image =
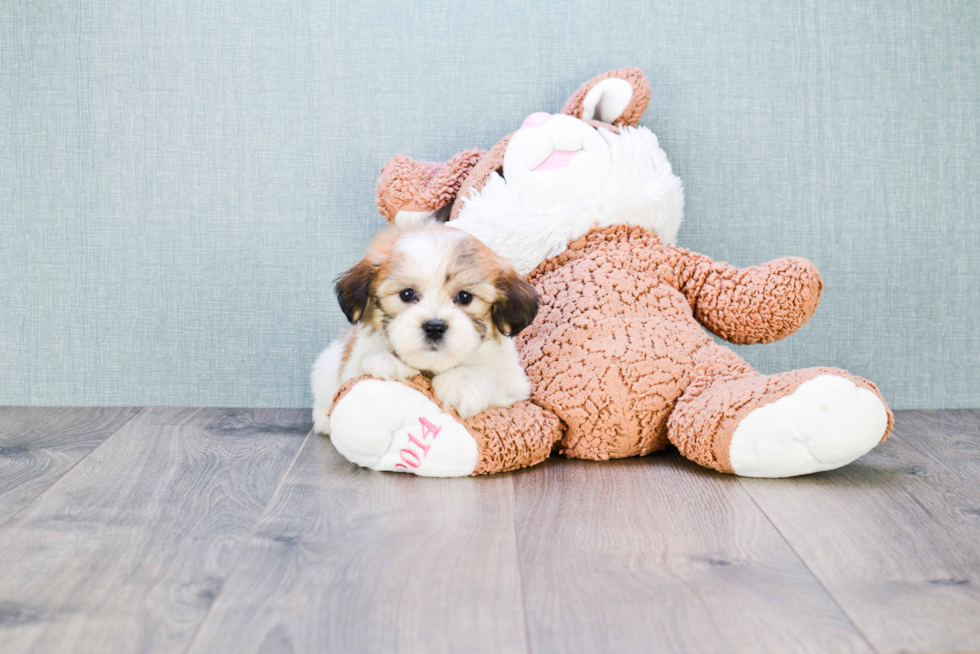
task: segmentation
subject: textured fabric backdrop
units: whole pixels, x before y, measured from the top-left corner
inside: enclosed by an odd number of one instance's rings
[[[534,110],[557,110],[578,85],[596,73],[630,64],[646,70],[654,95],[642,123],[657,132],[687,190],[687,209],[680,244],[742,266],[788,254],[809,257],[823,272],[826,287],[818,313],[800,333],[778,344],[739,349],[761,371],[832,364],[873,379],[896,408],[980,406],[980,3],[970,0],[746,2],[742,0],[613,2],[324,3],[187,0],[64,3],[6,0],[0,4],[0,404],[308,405],[307,370],[317,351],[345,325],[330,288],[334,275],[354,263],[380,221],[372,202],[380,166],[395,153],[440,160],[465,147],[489,146]]]

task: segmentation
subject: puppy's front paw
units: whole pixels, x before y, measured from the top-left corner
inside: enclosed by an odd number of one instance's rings
[[[460,368],[455,368],[436,376],[432,380],[432,386],[436,395],[443,403],[453,407],[460,416],[465,419],[483,411],[491,406],[496,395],[496,387],[492,380],[483,375]]]
[[[366,357],[362,366],[364,372],[369,376],[389,381],[410,379],[420,372],[406,365],[391,353],[387,352],[379,352]]]

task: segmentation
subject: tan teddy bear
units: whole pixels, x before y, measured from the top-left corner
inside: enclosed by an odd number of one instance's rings
[[[333,443],[351,462],[378,470],[399,470],[427,476],[458,476],[498,472],[536,464],[555,451],[574,458],[605,459],[649,454],[674,444],[683,456],[718,471],[756,477],[785,477],[841,467],[866,453],[888,435],[894,419],[873,383],[833,368],[813,368],[762,376],[731,350],[715,344],[705,329],[735,344],[769,343],[790,335],[807,322],[817,306],[823,284],[809,260],[788,257],[742,270],[672,245],[682,217],[683,190],[654,134],[637,124],[650,99],[650,85],[639,69],[627,68],[598,76],[579,88],[559,114],[536,113],[487,151],[468,150],[439,165],[396,156],[383,168],[376,199],[382,216],[403,227],[437,219],[477,236],[526,275],[541,297],[537,320],[517,337],[517,348],[533,386],[531,401],[489,410],[465,420],[437,402],[424,376],[404,382],[362,378],[346,383],[333,398],[317,398],[313,419],[330,417]]]

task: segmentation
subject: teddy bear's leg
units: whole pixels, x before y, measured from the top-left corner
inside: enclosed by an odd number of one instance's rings
[[[347,382],[338,393],[330,417],[332,442],[339,452],[356,464],[376,470],[407,472],[422,476],[453,477],[499,472],[536,464],[549,456],[552,446],[561,436],[561,423],[554,415],[529,402],[521,402],[506,408],[494,407],[464,421],[451,409],[443,407],[435,397],[428,381],[420,376],[406,383],[365,378]]]
[[[668,422],[668,437],[684,456],[714,470],[752,477],[789,477],[838,468],[864,455],[887,436],[893,423],[892,414],[873,383],[834,368],[812,368],[762,376],[731,351],[712,343],[704,347],[693,370],[692,381],[679,400]]]

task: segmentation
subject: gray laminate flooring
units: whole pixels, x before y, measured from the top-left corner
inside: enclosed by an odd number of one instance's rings
[[[553,459],[532,469],[484,478],[436,480],[362,470],[345,461],[326,439],[311,434],[308,410],[239,409],[0,408],[0,652],[583,652],[959,652],[980,650],[980,411],[898,411],[894,436],[863,459],[841,470],[788,480],[739,479],[706,471],[672,453],[603,463]]]

